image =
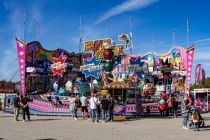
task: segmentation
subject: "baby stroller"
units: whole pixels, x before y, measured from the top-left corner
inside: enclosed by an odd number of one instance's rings
[[[198,115],[199,118],[198,123],[199,128],[201,128],[205,127],[205,123],[203,117],[202,118],[201,113],[197,110],[199,109],[194,108],[191,110],[197,111]],[[190,119],[189,127],[191,128],[194,124],[192,119]],[[193,112],[189,113],[192,114],[192,113]]]

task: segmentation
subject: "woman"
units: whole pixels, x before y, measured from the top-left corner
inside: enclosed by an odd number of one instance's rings
[[[69,107],[70,111],[72,114],[73,119],[76,120],[77,118],[77,114],[75,114],[75,109],[76,109],[75,105],[75,101],[76,99],[72,93],[70,100],[69,98],[70,103]]]
[[[161,100],[159,101],[159,105],[158,109],[159,107],[160,116],[164,118],[165,117],[165,113],[167,106],[166,108],[166,103],[164,99],[162,97]]]
[[[178,102],[176,98],[174,98],[173,107],[174,117],[177,118],[177,114],[178,106]]]
[[[97,95],[97,105],[95,106],[97,106],[96,110],[97,108],[98,118],[98,122],[101,118],[101,109],[100,102],[101,104],[101,99],[99,95]]]
[[[190,111],[190,105],[189,100],[185,99],[184,98],[184,103],[182,109],[182,119],[183,129],[188,129],[187,126],[188,119]]]
[[[77,115],[77,112],[78,108],[82,107],[81,106],[80,97],[81,96],[77,95],[75,101],[74,113],[74,117],[76,121],[78,117]]]

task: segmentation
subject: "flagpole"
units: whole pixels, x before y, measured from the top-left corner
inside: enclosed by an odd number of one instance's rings
[[[132,54],[133,53],[133,49],[132,38],[132,17],[130,17],[130,53]]]
[[[106,39],[108,35],[108,18],[106,18]]]
[[[188,17],[186,21],[186,25],[187,37],[187,47],[189,47],[189,24]]]
[[[24,10],[23,19],[23,40],[25,43],[25,32],[26,20],[26,10]]]
[[[39,41],[38,40],[38,36],[39,28],[39,22],[36,22],[36,29],[35,40]]]
[[[132,32],[132,17],[130,17],[130,32]]]
[[[83,39],[82,34],[82,16],[80,14],[80,33],[79,46],[79,52],[80,54],[82,49],[81,48]]]
[[[56,48],[60,48],[58,46],[59,39],[60,35],[59,37],[59,32],[57,32],[56,35]]]
[[[152,44],[153,42],[153,51],[154,53],[155,45],[155,34],[153,32]]]
[[[173,42],[172,42],[174,46],[175,44],[175,32],[176,34],[175,28],[172,29],[173,35]]]

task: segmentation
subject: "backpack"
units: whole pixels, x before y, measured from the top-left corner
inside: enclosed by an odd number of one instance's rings
[[[81,108],[82,103],[81,102],[80,100],[76,101],[79,103],[76,104],[77,108]]]

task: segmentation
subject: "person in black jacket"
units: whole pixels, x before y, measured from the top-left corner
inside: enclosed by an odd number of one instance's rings
[[[18,119],[20,108],[20,93],[16,93],[16,95],[14,99],[14,111],[15,121],[20,121]]]
[[[177,118],[177,114],[178,106],[178,102],[176,98],[174,98],[173,105],[173,110],[174,114],[173,112],[175,118]]]
[[[109,116],[110,114],[108,122],[109,121],[113,121],[113,117],[114,107],[115,101],[113,97],[110,97],[109,104]]]
[[[102,110],[102,116],[103,122],[106,122],[107,120],[107,114],[109,107],[109,102],[107,98],[105,97],[107,96],[103,96],[103,99],[101,100]]]
[[[23,112],[23,122],[25,122],[25,114],[27,114],[27,117],[30,122],[30,117],[29,106],[30,98],[29,100],[28,94],[25,94],[23,98],[22,97],[20,102]]]

